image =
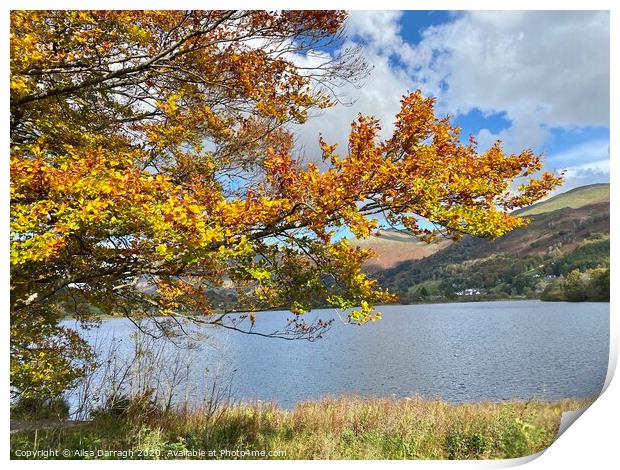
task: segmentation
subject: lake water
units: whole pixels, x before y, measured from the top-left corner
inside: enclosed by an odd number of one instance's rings
[[[429,398],[439,398],[452,402],[540,398],[553,400],[571,397],[587,397],[600,393],[606,376],[609,350],[609,303],[562,303],[531,301],[504,301],[381,307],[384,319],[364,326],[347,325],[337,320],[323,338],[314,342],[271,339],[218,329],[207,331],[211,338],[189,353],[191,381],[197,390],[204,388],[205,368],[209,368],[209,376],[232,381],[232,397],[238,401],[274,401],[289,408],[299,401],[317,399],[325,395],[356,394],[366,396],[390,396],[403,397],[417,395]],[[128,345],[128,337],[135,328],[127,319],[104,321],[99,329],[81,332],[92,341],[113,336]],[[281,328],[291,314],[287,312],[266,312],[258,315],[257,328],[266,332]],[[308,320],[334,318],[334,310],[317,310],[308,314]],[[122,355],[129,350],[120,348]]]

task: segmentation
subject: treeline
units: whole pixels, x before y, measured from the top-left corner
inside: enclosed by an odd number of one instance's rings
[[[469,300],[487,300],[517,298],[541,298],[545,292],[546,300],[564,300],[562,292],[572,292],[567,296],[576,300],[609,300],[609,234],[594,234],[577,244],[573,243],[568,247],[557,244],[544,253],[531,254],[500,252],[482,258],[466,259],[467,247],[436,254],[426,259],[403,266],[401,271],[394,269],[381,278],[382,284],[399,294],[402,303],[430,302]],[[601,275],[607,270],[607,278]]]
[[[584,272],[577,270],[572,271],[565,277],[561,277],[549,283],[540,296],[541,300],[548,301],[610,301],[610,272],[609,268],[588,269]]]

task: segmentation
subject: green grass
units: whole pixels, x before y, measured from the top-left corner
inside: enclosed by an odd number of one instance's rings
[[[17,432],[11,435],[11,458],[18,458],[18,452],[37,449],[67,449],[73,458],[182,458],[186,456],[204,458],[365,459],[499,459],[519,457],[542,451],[552,443],[557,433],[562,412],[583,407],[592,401],[579,400],[460,404],[454,405],[445,402],[416,399],[364,399],[356,397],[345,397],[336,399],[326,398],[316,402],[301,403],[289,412],[270,403],[227,407],[218,416],[208,416],[202,411],[164,413],[151,410],[140,414],[100,413],[92,422],[79,426]],[[222,454],[224,449],[234,453]]]
[[[516,212],[520,216],[529,216],[537,214],[545,213],[568,207],[577,209],[586,205],[610,200],[610,188],[609,184],[594,184],[580,187],[579,187],[553,197],[547,200]]]

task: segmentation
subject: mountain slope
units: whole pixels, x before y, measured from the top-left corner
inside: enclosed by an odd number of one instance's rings
[[[410,235],[401,233],[394,230],[381,231],[379,236],[373,236],[363,239],[355,239],[350,242],[354,245],[366,249],[371,248],[377,255],[365,264],[365,271],[372,273],[395,266],[399,263],[405,261],[417,260],[431,255],[445,248],[451,244],[449,240],[444,240],[430,244],[422,242]]]
[[[600,202],[609,202],[610,198],[610,185],[607,183],[599,183],[575,188],[533,205],[515,212],[517,214],[521,216],[526,216],[550,212],[567,207],[575,209],[583,206]]]
[[[528,226],[517,229],[496,240],[490,240],[466,236],[461,240],[423,258],[405,261],[374,274],[382,285],[401,295],[402,301],[437,300],[477,292],[490,298],[515,295],[536,297],[544,287],[545,281],[566,275],[570,270],[578,269],[582,270],[609,266],[609,185],[593,185],[576,189],[560,195],[522,211],[519,215],[526,215],[532,220]]]
[[[357,240],[352,240],[351,243],[360,247],[373,249],[377,255],[366,264],[365,270],[370,273],[374,273],[392,268],[403,262],[420,260],[450,247],[452,243],[448,240],[443,240],[429,245],[418,240],[414,237],[394,230],[381,231],[380,236]],[[530,216],[552,212],[566,208],[578,209],[585,206],[598,203],[609,203],[609,184],[604,183],[579,187],[553,197],[547,200],[515,212],[521,216]],[[554,237],[553,230],[541,231],[540,226],[541,222],[538,218],[534,218],[530,231],[526,232],[519,230],[515,233],[506,236],[488,245],[474,243],[481,252],[474,256],[485,256],[483,252],[487,251],[500,250],[518,252],[523,244],[527,245],[531,244],[534,249],[538,246],[544,246],[548,239]],[[576,211],[575,216],[575,221],[589,217],[582,211]],[[559,213],[553,219],[556,225],[563,217],[568,217],[567,213]],[[478,240],[471,237],[466,237],[459,245],[464,245],[471,249],[469,239]],[[592,231],[605,231],[604,227],[600,227],[600,219]],[[559,230],[566,230],[566,227],[560,227]],[[455,247],[456,253],[461,249]]]

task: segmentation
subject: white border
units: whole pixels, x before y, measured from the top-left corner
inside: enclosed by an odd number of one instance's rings
[[[137,0],[130,2],[92,0],[88,2],[71,0],[61,2],[56,1],[8,0],[1,20],[2,38],[2,89],[6,91],[0,96],[3,106],[1,133],[8,151],[9,29],[9,9],[50,9],[54,8],[73,9],[87,8],[102,9],[172,9],[185,8],[208,9],[212,8],[327,9],[339,8],[350,9],[397,9],[471,10],[475,9],[504,10],[514,9],[523,10],[611,10],[611,122],[610,130],[612,155],[620,145],[617,115],[618,94],[613,84],[618,82],[618,48],[617,19],[619,3],[615,1],[591,0],[587,2],[536,0],[506,1],[476,0],[451,1],[445,0],[402,1],[386,0],[379,2],[304,0],[295,2],[278,0],[266,1],[191,1]],[[617,438],[614,431],[618,428],[620,389],[617,379],[612,381],[618,355],[618,321],[615,310],[617,296],[612,290],[611,313],[610,364],[604,393],[551,447],[540,455],[511,460],[497,461],[402,461],[386,463],[392,467],[419,467],[498,468],[509,467],[529,462],[528,468],[546,469],[551,466],[565,468],[609,468],[611,462],[618,460],[616,452]],[[8,189],[9,183],[8,158],[4,158],[2,168],[2,196],[0,237],[5,248],[0,253],[4,269],[0,269],[0,281],[3,289],[2,302],[4,316],[1,323],[2,337],[6,339],[2,365],[3,389],[0,398],[5,405],[2,409],[3,422],[2,457],[7,461],[9,454],[9,375],[8,332],[9,320],[9,272],[8,241],[9,201]],[[619,195],[615,183],[618,165],[611,159],[611,226],[614,233],[619,221],[615,210]],[[620,277],[616,271],[617,262],[616,239],[613,235],[611,251],[611,286],[620,285]],[[211,462],[191,461],[184,464],[196,468],[214,465],[224,468],[236,467],[244,464],[232,461]],[[294,466],[305,467],[311,465],[330,466],[351,464],[343,461],[316,462],[296,461]],[[258,461],[250,464],[259,468],[269,468],[290,465],[290,461]],[[62,461],[58,462],[44,462],[45,466],[84,466],[83,462]],[[179,461],[166,462],[148,462],[159,468],[180,465]],[[31,468],[32,462],[11,461],[12,468]],[[367,468],[379,464],[372,461],[355,461],[354,466]],[[145,465],[139,462],[118,462],[114,465],[126,466]],[[101,468],[110,464],[104,461],[93,461],[91,465]]]

